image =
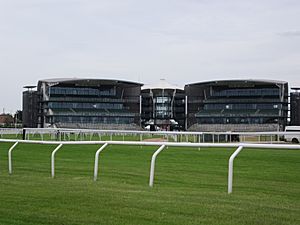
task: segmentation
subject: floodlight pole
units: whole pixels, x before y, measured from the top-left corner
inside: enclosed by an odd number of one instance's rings
[[[235,158],[240,152],[243,148],[243,146],[239,146],[237,150],[232,154],[229,160],[228,177],[228,194],[231,194],[232,192],[233,175],[233,162]]]

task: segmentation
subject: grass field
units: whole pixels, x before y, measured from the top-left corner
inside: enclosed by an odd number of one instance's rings
[[[50,155],[55,146],[47,145],[19,144],[13,152],[13,161],[14,171],[13,175],[8,175],[7,168],[7,150],[12,144],[0,143],[0,225],[13,224],[19,225],[28,224],[53,224],[57,225],[92,224],[118,225],[169,224],[187,225],[192,224],[214,224],[218,225],[265,224],[273,225],[280,224],[300,224],[300,151],[292,150],[243,150],[235,160],[233,194],[227,195],[227,175],[228,159],[235,149],[225,149],[201,148],[201,150],[189,148],[167,148],[157,157],[154,187],[150,189],[148,185],[150,162],[151,156],[157,148],[153,147],[121,146],[108,146],[101,156],[98,181],[93,183],[93,171],[94,155],[99,146],[95,145],[65,146],[56,154],[56,179],[51,179],[50,174]]]

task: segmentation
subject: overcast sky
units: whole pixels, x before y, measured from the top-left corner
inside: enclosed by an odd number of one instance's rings
[[[171,83],[181,85],[186,83],[218,79],[251,78],[286,80],[293,86],[300,86],[300,0],[152,0],[38,0],[0,0],[0,111],[12,112],[21,108],[23,85],[36,85],[38,80],[43,78],[66,77],[89,78],[114,78],[152,83],[157,82],[161,77],[166,79]]]

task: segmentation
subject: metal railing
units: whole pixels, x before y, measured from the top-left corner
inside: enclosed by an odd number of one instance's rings
[[[46,139],[45,135],[50,135],[50,139],[58,141],[66,140],[69,141],[97,140],[101,141],[103,136],[107,136],[111,137],[111,142],[115,136],[123,136],[123,140],[126,141],[126,136],[140,136],[139,140],[143,140],[144,138],[151,139],[152,135],[156,137],[161,136],[163,141],[186,142],[201,143],[210,142],[214,143],[233,142],[241,141],[239,142],[259,143],[263,142],[272,143],[280,143],[281,139],[286,135],[294,134],[295,135],[300,136],[300,132],[286,132],[282,131],[278,132],[277,131],[271,132],[193,132],[171,131],[149,131],[127,130],[110,130],[88,129],[79,129],[57,128],[26,128],[22,129],[0,129],[0,138],[6,138],[5,135],[9,135],[14,139],[18,138],[27,140],[34,139],[44,140]],[[12,136],[15,135],[15,138]]]
[[[99,154],[109,145],[119,145],[152,146],[160,146],[158,150],[152,155],[150,171],[149,182],[149,186],[153,187],[154,182],[155,164],[156,157],[167,147],[190,147],[194,148],[205,147],[218,147],[233,148],[237,148],[235,152],[231,155],[228,164],[228,194],[232,193],[233,179],[233,164],[234,160],[239,153],[245,148],[256,149],[281,149],[300,150],[300,145],[282,144],[261,144],[239,143],[222,143],[224,144],[216,143],[193,143],[161,142],[154,142],[132,141],[125,142],[123,141],[53,141],[38,141],[22,140],[0,139],[0,142],[4,142],[15,143],[10,148],[8,152],[8,156],[9,174],[12,174],[13,170],[12,165],[12,150],[16,147],[18,143],[24,143],[47,144],[57,144],[58,146],[52,151],[51,158],[51,177],[54,178],[55,174],[55,155],[58,150],[64,145],[86,145],[97,144],[102,145],[95,154],[94,169],[94,181],[96,181],[98,176]]]

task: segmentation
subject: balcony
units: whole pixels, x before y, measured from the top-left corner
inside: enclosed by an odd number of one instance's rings
[[[139,103],[140,101],[139,97],[129,98],[122,99],[116,98],[103,98],[85,97],[87,98],[79,97],[69,97],[71,96],[65,97],[53,97],[51,96],[49,100],[45,101],[48,102],[83,102],[102,103]]]
[[[195,116],[196,117],[242,117],[280,117],[280,110],[276,109],[267,110],[267,109],[262,110],[260,109],[249,109],[241,110],[221,109],[223,110],[218,109],[214,110],[212,109],[210,110],[202,110],[196,113]]]
[[[221,98],[223,99],[217,98],[212,98],[201,101],[201,103],[213,104],[218,103],[246,103],[244,102],[251,103],[272,103],[276,104],[287,103],[287,100],[282,102],[283,101],[280,101],[279,97],[277,98]]]
[[[103,117],[101,116],[118,117],[132,117],[139,116],[139,113],[135,113],[122,110],[81,110],[75,109],[77,110],[71,109],[52,109],[48,111],[47,116],[82,116],[86,117],[97,116]]]

